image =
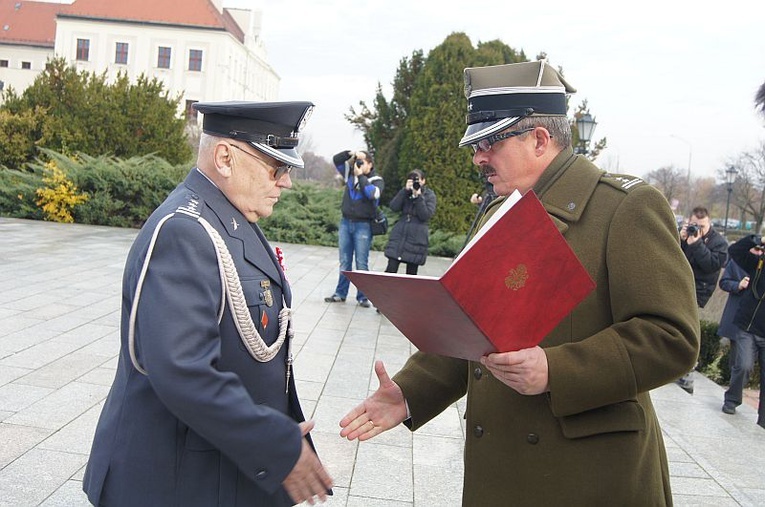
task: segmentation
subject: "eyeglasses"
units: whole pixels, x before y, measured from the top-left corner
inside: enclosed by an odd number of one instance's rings
[[[518,136],[531,131],[535,129],[535,127],[529,127],[523,129],[507,132],[503,134],[496,134],[480,140],[476,143],[471,144],[474,153],[480,152],[487,152],[491,150],[493,144],[508,138]]]
[[[274,167],[264,161],[255,155],[234,144],[229,143],[229,145],[249,155],[268,167],[275,170],[274,175],[275,179],[278,180],[286,174],[290,174],[294,166],[286,165],[282,165]]]

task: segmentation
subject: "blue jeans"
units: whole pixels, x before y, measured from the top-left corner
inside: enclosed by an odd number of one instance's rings
[[[342,217],[339,229],[339,254],[340,270],[339,279],[334,294],[342,298],[347,298],[349,290],[350,280],[341,271],[351,271],[355,253],[356,269],[367,271],[372,238],[370,222],[364,221],[352,221]],[[356,298],[360,303],[368,298],[358,289]]]
[[[755,354],[757,354],[760,370],[760,392],[765,394],[765,338],[739,329],[738,333],[732,341],[731,346],[735,351],[734,355],[735,359],[731,365],[731,376],[729,388],[725,393],[725,402],[741,406],[744,386],[748,383],[755,361]],[[758,412],[758,424],[765,425],[765,397],[761,393]]]

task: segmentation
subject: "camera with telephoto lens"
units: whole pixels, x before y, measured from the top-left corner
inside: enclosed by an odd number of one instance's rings
[[[689,224],[686,229],[686,232],[688,236],[695,236],[700,231],[700,227],[696,224]]]

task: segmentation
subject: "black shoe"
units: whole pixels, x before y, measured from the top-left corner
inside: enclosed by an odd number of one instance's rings
[[[694,387],[692,383],[686,383],[683,379],[679,379],[674,382],[678,385],[678,386],[682,388],[683,390],[692,395],[694,392]]]
[[[722,412],[726,414],[733,415],[736,411],[736,407],[731,403],[727,402],[726,401],[722,407]]]
[[[345,302],[347,298],[343,298],[337,295],[333,295],[331,296],[323,298],[325,302],[330,303],[341,302]]]
[[[362,300],[358,301],[358,305],[365,308],[369,308],[372,306],[369,300],[367,299]]]

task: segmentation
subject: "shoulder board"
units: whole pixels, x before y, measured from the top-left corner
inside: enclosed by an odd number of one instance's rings
[[[196,195],[190,195],[186,201],[176,209],[176,213],[182,213],[197,219],[201,216],[200,205],[200,198]]]
[[[607,173],[605,173],[601,176],[600,181],[613,187],[628,192],[634,188],[647,184],[641,178],[630,175]]]

